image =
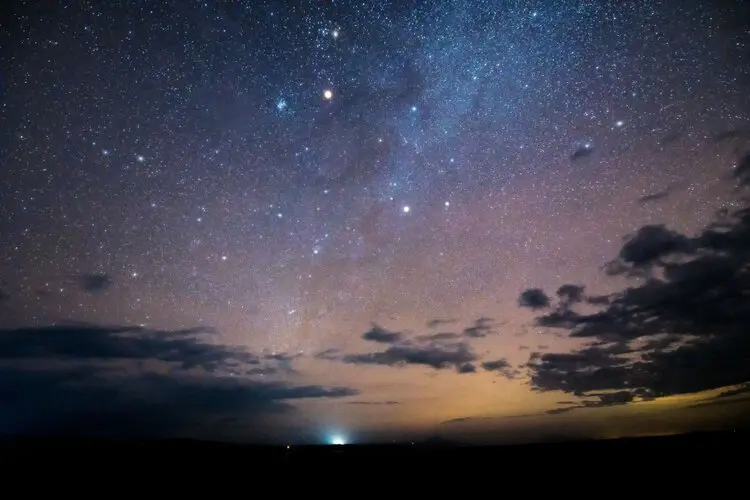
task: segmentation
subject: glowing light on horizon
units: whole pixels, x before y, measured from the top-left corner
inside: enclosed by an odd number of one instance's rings
[[[346,440],[343,436],[339,435],[334,435],[333,437],[332,435],[330,442],[332,445],[336,445],[338,446],[347,444]]]

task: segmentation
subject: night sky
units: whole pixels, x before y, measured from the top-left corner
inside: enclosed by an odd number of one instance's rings
[[[750,224],[744,192],[750,181],[750,10],[746,2],[592,1],[519,2],[493,1],[187,1],[9,2],[0,16],[0,434],[73,433],[309,442],[415,439],[434,435],[478,442],[546,439],[563,435],[615,437],[733,426],[750,393],[750,342],[743,327],[750,323]]]

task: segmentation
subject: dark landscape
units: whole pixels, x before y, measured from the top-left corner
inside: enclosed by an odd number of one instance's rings
[[[744,455],[750,443],[750,433],[746,430],[723,431],[680,435],[594,440],[550,442],[519,445],[480,446],[440,441],[402,444],[270,446],[189,440],[153,440],[133,441],[57,438],[18,438],[6,440],[2,446],[2,460],[11,462],[58,463],[64,459],[87,462],[92,461],[130,460],[134,464],[159,462],[203,464],[250,461],[268,465],[354,465],[375,462],[404,465],[431,462],[460,465],[486,462],[505,463],[513,467],[523,464],[533,463],[537,466],[559,466],[565,468],[568,463],[607,463],[636,459],[641,463],[654,463],[663,460],[709,466],[725,460]]]

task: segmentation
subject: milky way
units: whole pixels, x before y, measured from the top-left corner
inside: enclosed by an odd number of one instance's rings
[[[743,145],[750,111],[750,40],[741,3],[609,2],[492,2],[487,0],[458,2],[215,2],[83,2],[49,9],[19,2],[3,15],[0,218],[0,316],[5,326],[38,326],[69,321],[169,329],[208,326],[216,328],[224,342],[257,352],[301,354],[312,378],[327,383],[348,364],[313,357],[322,351],[365,352],[362,335],[375,324],[394,332],[426,334],[430,320],[446,320],[443,331],[461,331],[482,317],[491,318],[497,335],[479,338],[475,347],[489,357],[522,362],[539,343],[568,349],[569,340],[540,334],[516,301],[522,289],[580,282],[603,291],[612,284],[598,269],[618,251],[623,237],[646,223],[663,223],[690,233],[706,222],[717,209],[737,203],[727,179]],[[357,366],[361,389],[386,398],[404,376],[368,377],[379,367]],[[521,382],[502,381],[511,387],[466,411],[491,411],[526,397]],[[476,380],[474,400],[498,387],[489,379]],[[436,380],[415,372],[440,393]]]

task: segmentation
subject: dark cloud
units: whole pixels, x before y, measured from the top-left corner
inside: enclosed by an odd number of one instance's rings
[[[635,276],[648,274],[654,267],[663,264],[663,259],[667,257],[680,256],[692,252],[691,240],[687,237],[662,225],[647,225],[639,229],[635,234],[628,237],[620,250],[618,258],[608,263],[605,267],[606,272],[611,275],[626,274]]]
[[[402,339],[403,335],[401,332],[389,331],[375,324],[373,324],[371,329],[363,334],[362,338],[366,340],[378,343],[393,343]]]
[[[734,139],[744,138],[750,135],[749,131],[747,129],[739,128],[730,129],[716,133],[712,139],[712,142],[719,143]]]
[[[489,371],[496,372],[506,377],[506,378],[511,379],[515,377],[517,373],[506,359],[502,358],[496,360],[483,362],[481,365],[484,370]]]
[[[746,187],[750,187],[750,154],[747,154],[740,160],[734,169],[732,173],[734,178],[736,179],[740,186]]]
[[[638,199],[638,203],[642,204],[646,204],[661,201],[669,197],[672,189],[668,188],[663,190],[648,194],[643,196]]]
[[[519,305],[526,308],[537,309],[548,307],[550,304],[550,298],[541,288],[530,288],[522,292],[519,297]]]
[[[416,340],[427,342],[441,342],[455,340],[461,337],[458,333],[450,332],[439,332],[441,333],[430,334],[418,336]]]
[[[588,145],[584,145],[575,150],[571,155],[569,159],[573,162],[576,162],[585,158],[589,156],[594,153],[594,148]]]
[[[438,369],[454,369],[460,374],[476,373],[479,358],[472,350],[469,343],[472,339],[483,338],[494,332],[491,318],[480,317],[459,333],[453,332],[444,332],[415,335],[408,338],[401,332],[390,331],[374,324],[371,329],[363,334],[364,339],[383,344],[390,344],[385,351],[366,353],[346,353],[333,349],[329,349],[316,354],[317,359],[364,365],[368,364],[398,367],[409,365],[420,365]],[[428,326],[443,324],[443,319],[428,323]]]
[[[472,363],[465,363],[458,366],[458,372],[463,374],[472,373],[476,373],[477,370],[475,365]]]
[[[556,292],[557,297],[564,306],[569,306],[580,302],[584,300],[584,287],[580,285],[570,284],[561,285]]]
[[[392,401],[354,401],[345,403],[351,405],[372,406],[392,406],[401,404],[399,401]]]
[[[96,293],[101,292],[109,288],[113,284],[111,277],[106,274],[86,274],[80,276],[78,279],[82,290],[89,293]]]
[[[449,344],[434,344],[422,345],[406,342],[401,344],[389,346],[385,351],[361,354],[353,354],[343,355],[339,359],[346,363],[363,365],[367,364],[393,366],[422,365],[438,370],[452,368],[461,373],[470,373],[474,371],[468,365],[476,361],[477,357],[466,343],[461,342]]]
[[[456,322],[456,320],[454,319],[440,319],[436,318],[431,320],[427,322],[427,327],[430,328],[435,328],[439,327],[443,325],[452,324]]]
[[[200,337],[206,330],[157,331],[140,328],[70,325],[0,330],[0,398],[3,402],[0,427],[9,434],[51,434],[141,437],[210,435],[221,432],[216,422],[230,418],[240,422],[257,425],[268,417],[293,410],[291,401],[309,398],[342,397],[356,395],[357,391],[344,387],[294,386],[279,382],[254,380],[234,375],[246,369],[274,369],[273,365],[264,366],[260,357],[234,348],[210,343]]]
[[[746,404],[750,401],[750,382],[749,384],[745,384],[725,390],[717,395],[705,400],[701,401],[692,405],[692,407],[713,406],[719,405]]]
[[[686,236],[661,226],[645,226],[626,240],[617,258],[606,267],[608,272],[636,279],[632,285],[599,301],[600,308],[593,312],[579,312],[560,304],[552,311],[537,318],[537,325],[569,331],[572,337],[590,339],[594,342],[572,353],[534,353],[529,362],[532,387],[538,390],[557,390],[581,396],[615,393],[619,396],[600,396],[597,405],[621,404],[627,401],[626,394],[633,398],[645,399],[738,385],[750,381],[750,336],[747,331],[750,318],[750,209],[743,209],[725,215],[695,236]],[[537,300],[530,303],[539,307],[544,301]],[[543,296],[543,292],[534,292],[533,297]]]
[[[317,353],[313,356],[317,359],[326,360],[339,360],[342,354],[340,350],[335,348],[330,348]]]
[[[224,368],[249,364],[256,365],[260,363],[259,357],[238,348],[217,345],[207,341],[211,331],[203,328],[163,331],[137,327],[82,325],[56,325],[52,326],[0,330],[0,359],[7,360],[57,359],[68,360],[154,360],[178,365],[181,369],[201,368],[209,372]]]
[[[585,408],[593,408],[623,405],[632,402],[634,398],[633,394],[628,391],[617,391],[619,392],[593,394],[587,396],[597,398],[592,400],[584,400],[576,402],[559,402],[558,405],[570,405],[552,409],[544,412],[545,414],[552,415],[560,414],[569,412],[573,410]]]
[[[482,338],[494,332],[491,325],[492,321],[492,318],[482,317],[475,321],[473,325],[464,329],[463,332],[464,335],[471,338]]]
[[[659,142],[659,145],[664,146],[669,145],[676,142],[684,135],[685,130],[686,129],[682,128],[677,130],[671,131],[664,135]]]

